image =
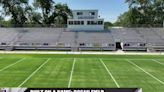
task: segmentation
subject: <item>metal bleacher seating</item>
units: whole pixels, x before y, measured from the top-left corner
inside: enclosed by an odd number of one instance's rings
[[[44,49],[65,50],[116,50],[118,41],[122,47],[122,50],[127,50],[125,51],[132,50],[141,50],[154,49],[154,51],[163,51],[164,49],[164,29],[162,28],[125,28],[113,29],[101,31],[72,31],[68,29],[64,28],[0,28],[0,49],[10,50],[13,49],[19,50],[20,49],[24,50],[25,49]]]

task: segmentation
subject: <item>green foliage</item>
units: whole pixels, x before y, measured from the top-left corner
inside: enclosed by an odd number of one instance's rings
[[[0,22],[3,21],[4,21],[4,19],[1,15],[0,17]]]
[[[33,26],[37,24],[43,26],[60,25],[66,25],[68,17],[72,16],[72,12],[67,5],[68,4],[54,4],[56,3],[52,0],[34,0],[34,2],[32,6],[30,6],[28,0],[0,0],[0,7],[2,7],[1,15],[6,16],[11,16],[10,21],[7,21],[11,23],[9,24],[14,24],[15,27],[23,27],[25,25]],[[4,24],[4,25],[8,26],[5,24]],[[5,23],[7,22],[2,22]]]
[[[33,19],[34,23],[41,24],[43,26],[50,26],[55,24],[55,26],[59,26],[61,27],[62,25],[66,25],[68,17],[71,16],[72,16],[72,12],[67,5],[68,4],[56,4],[52,1],[54,0],[36,0],[33,5],[34,5],[37,10],[39,9],[43,12],[41,13],[34,12],[32,17],[32,21]]]
[[[27,15],[28,11],[32,10],[31,9],[28,5],[28,0],[1,0],[0,2],[0,6],[3,8],[2,11],[5,16],[11,16],[12,23],[16,25],[14,26],[20,25],[18,26],[23,26],[23,23],[24,25],[27,20],[28,20]]]
[[[164,0],[126,0],[126,3],[130,4],[129,5],[129,10],[123,14],[118,18],[117,24],[119,24],[121,26],[138,27],[139,25],[139,27],[143,26],[150,27],[158,27],[162,26],[164,18]]]
[[[106,30],[107,29],[112,26],[114,25],[110,22],[104,22],[104,26]]]
[[[72,13],[68,6],[66,5],[68,4],[58,4],[55,6],[55,10],[57,15],[56,17],[58,18],[55,18],[56,25],[57,24],[67,24],[67,19],[70,17],[72,17]]]

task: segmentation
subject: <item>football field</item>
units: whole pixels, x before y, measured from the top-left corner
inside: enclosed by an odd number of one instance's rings
[[[143,92],[164,92],[164,56],[153,55],[149,56],[147,55],[143,56],[135,55],[49,55],[19,54],[0,54],[0,87],[24,87],[37,88],[35,87],[44,88],[143,88]]]

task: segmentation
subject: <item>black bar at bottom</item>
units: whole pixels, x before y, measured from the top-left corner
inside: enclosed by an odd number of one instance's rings
[[[29,88],[24,92],[141,92],[143,91],[138,88],[101,88],[103,89],[99,88]]]

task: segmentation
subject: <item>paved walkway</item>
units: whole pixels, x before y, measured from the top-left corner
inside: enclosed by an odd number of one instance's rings
[[[164,55],[164,52],[160,53],[155,53],[141,52],[131,52],[117,51],[103,52],[99,51],[101,52],[74,52],[68,51],[70,52],[64,51],[66,52],[62,51],[0,51],[0,54],[92,54],[107,55]]]

